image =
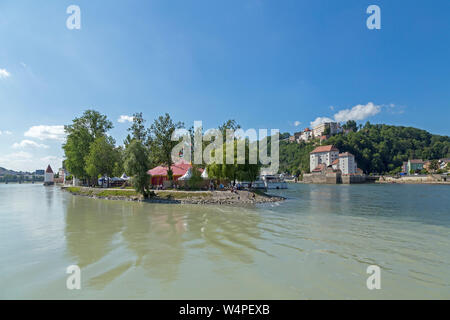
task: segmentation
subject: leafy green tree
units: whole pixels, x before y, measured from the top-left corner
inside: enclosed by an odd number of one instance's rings
[[[181,122],[174,123],[169,114],[167,113],[163,116],[158,117],[150,127],[150,139],[151,153],[153,158],[157,163],[162,164],[168,167],[168,176],[169,180],[173,180],[173,173],[171,168],[173,164],[172,157],[171,158],[172,149],[180,142],[176,141],[172,141],[171,138],[176,129],[180,129],[184,127],[184,124]]]
[[[86,165],[86,172],[90,178],[97,182],[97,178],[100,176],[111,176],[113,172],[115,164],[118,162],[118,155],[114,145],[116,143],[112,137],[104,136],[100,136],[91,144],[89,152],[85,159]]]
[[[144,146],[142,142],[138,140],[132,140],[127,146],[125,150],[124,159],[125,159],[124,164],[125,172],[131,179],[132,184],[136,191],[143,195],[146,199],[150,194],[150,176],[148,173],[150,166],[149,154],[148,149]]]
[[[141,111],[138,113],[134,113],[133,116],[133,121],[131,125],[127,130],[131,133],[127,135],[126,141],[125,139],[124,143],[125,145],[129,144],[133,139],[141,141],[147,147],[150,143],[149,138],[150,140],[150,130],[145,128],[145,122],[146,122]]]
[[[432,160],[430,163],[430,167],[429,165],[430,170],[435,171],[439,169],[439,164],[438,160],[434,159],[436,160]]]
[[[94,110],[86,110],[81,117],[74,119],[71,125],[65,126],[65,131],[67,135],[66,143],[62,146],[65,154],[65,159],[64,163],[67,169],[78,178],[82,179],[90,177],[86,170],[86,157],[89,153],[91,144],[98,138],[105,135],[113,126],[112,122],[107,119],[107,117]]]
[[[357,125],[355,121],[353,120],[349,120],[342,126],[344,128],[342,129],[348,130],[352,130],[350,131],[356,132],[357,130]]]
[[[222,150],[218,149],[213,151],[213,157],[215,154],[215,152],[223,152],[223,163],[214,163],[207,166],[207,172],[209,177],[217,179],[227,179],[235,182],[236,180],[245,181],[255,181],[259,175],[260,170],[261,166],[259,163],[255,164],[250,164],[250,159],[249,155],[250,151],[250,144],[248,139],[244,141],[245,143],[245,163],[238,163],[237,152],[238,140],[233,140],[234,154],[234,160],[232,164],[226,163],[226,148],[227,144],[223,143]]]
[[[193,165],[191,169],[192,175],[187,182],[188,187],[191,189],[199,189],[203,182],[203,178],[201,176],[200,167],[197,165]]]
[[[225,122],[220,126],[218,128],[222,133],[223,138],[225,139],[226,135],[226,130],[231,130],[235,131],[241,128],[241,127],[234,119],[230,119]]]
[[[114,177],[121,177],[124,172],[124,151],[123,147],[120,146],[115,149],[115,161],[114,166],[113,173],[112,173]]]

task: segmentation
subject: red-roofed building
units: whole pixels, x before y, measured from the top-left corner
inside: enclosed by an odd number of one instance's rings
[[[300,137],[300,140],[307,141],[313,138],[313,133],[309,128],[305,128]]]
[[[50,185],[54,183],[54,173],[50,165],[49,164],[45,172],[44,177],[44,184],[46,185]]]
[[[168,167],[166,166],[158,166],[148,171],[151,176],[151,185],[162,185],[164,181],[168,181],[168,173],[167,175]],[[171,169],[173,173],[173,180],[176,181],[181,177],[186,174],[189,169],[192,168],[192,164],[185,162],[179,162],[172,165]],[[202,168],[199,170],[203,172]]]
[[[168,167],[166,166],[158,166],[154,168],[148,171],[148,174],[152,175],[151,176],[151,184],[154,185],[162,185],[164,181],[168,180],[168,173],[167,175]],[[173,173],[173,178],[175,181],[186,173],[192,166],[191,164],[183,162],[179,162],[181,163],[174,164],[170,167]]]
[[[334,171],[340,170],[343,175],[356,174],[357,172],[357,164],[354,155],[348,152],[340,153],[336,147],[332,145],[328,145],[324,146],[320,146],[314,149],[310,154],[310,168],[314,171],[312,168],[316,168],[322,163],[326,165],[327,167],[331,166]]]
[[[335,152],[339,153],[339,149],[332,145],[327,145],[325,146],[320,146],[315,148],[310,154],[320,153],[327,152],[335,151]]]
[[[314,149],[310,154],[310,169],[312,170],[317,167],[322,163],[328,166],[332,165],[332,164],[335,160],[339,158],[339,151],[335,146],[331,145],[326,145],[328,146],[320,146]]]

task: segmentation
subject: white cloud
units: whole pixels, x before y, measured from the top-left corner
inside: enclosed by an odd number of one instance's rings
[[[19,143],[14,143],[12,147],[16,149],[23,148],[31,147],[38,148],[45,148],[45,149],[49,148],[49,146],[44,144],[40,144],[30,140],[23,140]]]
[[[405,112],[406,106],[401,106],[403,105],[398,106],[392,103],[391,104],[383,106],[388,113],[396,115],[401,114],[402,114]]]
[[[25,136],[35,138],[41,140],[54,140],[63,141],[65,137],[64,126],[60,125],[50,126],[44,125],[40,125],[38,126],[34,126],[24,133]]]
[[[4,135],[2,134],[7,135],[12,135],[12,132],[10,131],[5,130],[7,131],[1,131],[0,129],[0,135]]]
[[[43,157],[38,157],[28,152],[20,151],[13,153],[4,155],[0,155],[0,167],[3,167],[7,169],[18,171],[24,171],[33,172],[38,169],[46,169],[47,165],[50,164],[54,171],[61,167],[63,158],[51,155]]]
[[[333,122],[334,120],[330,118],[324,117],[320,117],[316,118],[314,121],[313,120],[310,124],[313,129],[314,127],[326,122]]]
[[[27,168],[32,164],[33,160],[33,158],[31,154],[27,152],[20,151],[20,152],[13,153],[4,155],[0,155],[0,167],[3,167],[7,169],[19,171],[24,170],[28,170],[24,168]]]
[[[117,121],[120,123],[131,122],[133,122],[134,117],[132,116],[125,115],[121,115]]]
[[[301,123],[300,121],[295,121],[294,124],[295,127],[297,127],[302,124]]]
[[[10,76],[11,74],[5,69],[0,69],[0,79],[5,78],[11,77]]]
[[[375,105],[371,102],[367,103],[369,104],[363,105],[357,105],[350,109],[341,110],[333,116],[337,122],[345,122],[349,120],[354,120],[359,121],[378,114],[381,110],[381,106]]]
[[[333,119],[326,117],[320,117],[316,118],[312,123],[311,121],[311,126],[314,127],[322,123],[329,122],[345,122],[349,120],[361,121],[367,118],[375,115],[381,112],[381,106],[373,104],[374,103],[370,102],[365,105],[357,105],[351,108],[352,109],[347,109],[341,110],[335,114]]]

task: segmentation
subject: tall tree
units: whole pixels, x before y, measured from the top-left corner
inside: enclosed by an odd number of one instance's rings
[[[169,180],[172,180],[173,176],[171,168],[173,164],[171,154],[173,149],[178,143],[178,141],[172,141],[171,139],[172,135],[176,129],[180,129],[184,127],[184,124],[181,122],[174,123],[169,114],[167,113],[163,116],[158,117],[150,127],[151,151],[152,157],[159,163],[164,165],[168,167]]]
[[[143,195],[146,199],[150,193],[150,175],[147,173],[150,168],[149,153],[147,148],[143,145],[141,141],[137,140],[133,140],[130,144],[128,144],[125,150],[124,159],[125,159],[124,164],[125,172],[131,179],[132,184],[136,191]]]
[[[145,129],[145,122],[146,122],[141,111],[138,113],[134,113],[133,116],[133,121],[131,125],[127,130],[131,133],[127,135],[127,137],[125,141],[125,145],[129,144],[132,140],[137,140],[142,142],[145,146],[149,146],[149,140],[150,134],[149,129]]]
[[[115,142],[112,137],[104,136],[100,136],[91,144],[89,152],[85,159],[86,165],[86,172],[91,179],[96,183],[99,176],[111,176],[113,172],[115,164],[118,160],[118,155],[117,151],[114,146]]]
[[[352,130],[350,131],[356,132],[357,130],[357,125],[355,121],[353,120],[348,120],[342,127],[347,130]]]
[[[261,166],[259,163],[255,164],[250,164],[250,144],[247,138],[244,142],[245,154],[245,163],[238,163],[237,151],[238,147],[238,140],[235,140],[232,142],[234,150],[234,159],[233,163],[226,163],[226,149],[227,144],[223,144],[221,150],[219,149],[213,150],[213,153],[218,152],[223,152],[223,163],[214,163],[207,166],[207,172],[209,177],[217,179],[227,179],[231,181],[236,182],[236,180],[243,181],[248,181],[252,182],[256,180],[259,175]]]
[[[120,147],[115,148],[116,157],[114,165],[113,176],[116,177],[121,177],[124,172],[124,150],[122,146],[118,146]]]
[[[78,178],[88,178],[88,174],[86,171],[86,163],[85,159],[89,152],[91,144],[98,138],[105,135],[113,126],[112,122],[108,120],[106,116],[94,110],[86,110],[81,117],[74,119],[71,125],[66,125],[65,130],[67,137],[66,143],[62,146],[65,153],[65,164],[67,169]]]

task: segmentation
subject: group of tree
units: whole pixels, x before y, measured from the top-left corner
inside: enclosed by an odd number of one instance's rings
[[[77,178],[85,181],[91,186],[96,185],[99,177],[106,176],[120,176],[124,173],[131,178],[132,184],[137,191],[146,197],[150,195],[150,177],[147,170],[158,165],[163,165],[167,167],[169,180],[173,179],[172,165],[173,167],[172,150],[181,141],[172,141],[172,136],[175,130],[184,128],[183,122],[174,122],[168,113],[159,117],[147,128],[142,113],[135,113],[123,146],[116,146],[116,142],[108,133],[113,127],[113,123],[106,116],[94,110],[86,110],[82,116],[74,119],[70,125],[65,126],[65,131],[67,135],[67,139],[63,147],[65,154],[64,167]],[[203,163],[195,166],[192,182],[199,179],[198,169],[205,169],[212,178],[235,180],[255,180],[259,172],[259,165],[247,163],[241,163],[236,160],[234,164],[221,164],[217,163],[207,166]],[[229,120],[218,128],[224,133],[228,129],[236,130],[241,127],[233,120]],[[192,138],[190,148],[194,148],[193,129],[189,128]],[[247,138],[245,142],[246,153],[248,153],[250,144]],[[215,141],[207,142],[202,140],[203,147]],[[239,139],[234,139],[233,143],[237,144]]]
[[[96,183],[99,176],[111,176],[120,172],[122,159],[122,149],[115,146],[115,140],[106,133],[113,128],[112,122],[107,119],[107,117],[94,110],[86,110],[82,116],[73,120],[72,124],[65,126],[65,131],[67,135],[67,139],[63,147],[65,154],[64,166],[68,170],[78,179],[86,179],[89,185]]]
[[[368,122],[363,126],[357,127],[355,121],[349,121],[343,126],[346,131],[331,137],[321,144],[331,144],[335,146],[342,152],[349,152],[354,155],[359,167],[366,173],[401,173],[403,163],[409,159],[435,160],[450,157],[450,137],[431,134],[424,130],[410,127],[396,126],[381,124],[372,124]],[[320,143],[316,140],[309,143],[292,144],[285,141],[280,142],[280,171],[295,174],[302,172],[309,172],[309,153]],[[434,164],[436,167],[437,160]]]
[[[153,163],[159,162],[171,165],[161,151],[150,154],[150,150],[156,150],[153,146],[164,144],[166,137],[171,135],[174,126],[168,114],[163,117],[158,118],[150,128],[145,128],[145,121],[140,113],[133,114],[133,123],[128,129],[129,133],[124,143],[124,147],[116,146],[116,141],[107,132],[113,128],[113,124],[106,116],[94,110],[86,110],[82,116],[73,120],[72,124],[65,126],[65,131],[67,135],[67,139],[63,147],[65,154],[64,167],[73,174],[76,178],[86,180],[89,185],[96,185],[100,176],[120,176],[124,173],[132,177],[132,183],[136,190],[147,197],[149,188],[150,178],[147,172]]]

